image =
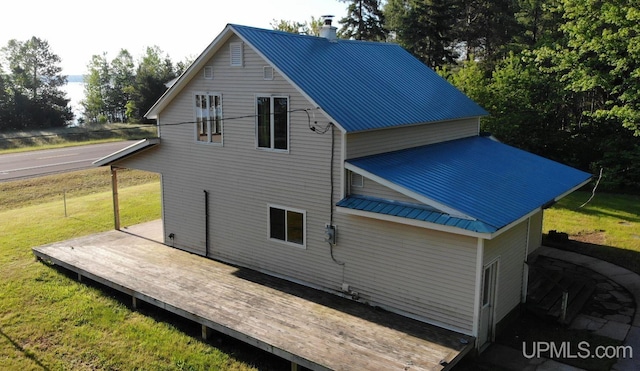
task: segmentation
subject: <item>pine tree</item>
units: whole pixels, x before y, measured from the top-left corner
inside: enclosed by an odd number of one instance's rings
[[[339,0],[343,2],[349,2],[347,16],[339,21],[342,26],[340,33],[341,38],[361,40],[378,41],[386,41],[388,33],[384,27],[385,18],[381,8],[381,1],[377,0]]]

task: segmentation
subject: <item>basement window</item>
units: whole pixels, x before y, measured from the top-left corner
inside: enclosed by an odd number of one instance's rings
[[[306,213],[305,211],[270,205],[269,206],[269,218],[268,223],[269,239],[285,242],[300,247],[304,247],[306,243],[306,238],[305,234],[306,226]]]
[[[220,94],[208,94],[195,94],[195,110],[196,140],[200,142],[222,144],[222,98]]]

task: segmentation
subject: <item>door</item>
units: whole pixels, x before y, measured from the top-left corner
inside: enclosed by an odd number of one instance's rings
[[[480,349],[494,340],[494,333],[495,325],[494,320],[495,314],[496,292],[498,269],[498,262],[497,260],[484,267],[482,289],[482,295],[480,315],[480,321],[478,341]]]

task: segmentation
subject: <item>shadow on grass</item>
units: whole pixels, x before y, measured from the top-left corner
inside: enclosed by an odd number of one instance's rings
[[[49,368],[44,365],[33,353],[25,349],[2,330],[1,326],[0,329],[0,335],[8,340],[11,345],[20,352],[27,358],[31,360],[44,370],[49,370]]]
[[[599,193],[592,200],[582,207],[581,207],[589,198],[591,194],[584,192],[575,192],[575,193],[563,199],[553,206],[554,209],[565,210],[585,215],[599,217],[605,217],[623,220],[629,222],[640,222],[640,195],[630,195]]]
[[[543,235],[543,245],[577,253],[593,257],[619,266],[629,270],[640,275],[640,252],[611,246],[590,243],[578,241],[568,238],[559,238],[548,235]]]

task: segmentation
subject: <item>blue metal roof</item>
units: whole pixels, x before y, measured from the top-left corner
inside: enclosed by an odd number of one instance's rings
[[[354,132],[427,122],[441,121],[486,115],[486,111],[444,79],[397,44],[344,40],[330,41],[325,38],[233,25],[229,26],[260,53],[336,121],[346,132]]]
[[[349,160],[347,163],[385,180],[397,186],[458,211],[498,230],[583,184],[591,178],[590,174],[495,141],[485,137],[470,137],[468,138]]]
[[[358,195],[351,195],[338,202],[337,206],[355,210],[372,212],[392,216],[402,217],[410,219],[459,228],[475,232],[484,233],[491,233],[496,231],[497,229],[482,222],[455,217],[426,206],[410,204]]]

